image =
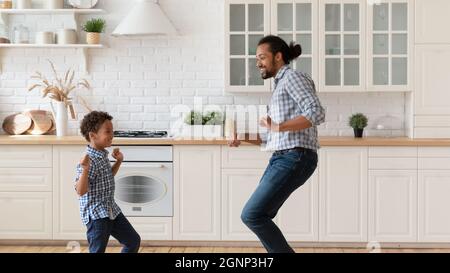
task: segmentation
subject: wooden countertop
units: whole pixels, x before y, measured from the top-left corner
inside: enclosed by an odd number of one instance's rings
[[[450,139],[412,139],[404,137],[391,138],[375,137],[367,137],[360,139],[356,139],[352,137],[320,137],[320,145],[323,146],[450,146]],[[27,136],[29,135],[14,136],[0,135],[0,145],[85,145],[86,141],[80,136],[69,136],[65,137],[47,136]],[[148,139],[116,138],[112,141],[114,145],[226,145],[227,143],[226,139],[212,140],[201,139],[197,140],[175,139]],[[242,145],[258,145],[258,141],[243,141]]]

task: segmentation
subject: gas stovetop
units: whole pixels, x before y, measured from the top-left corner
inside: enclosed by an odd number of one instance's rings
[[[114,131],[114,137],[118,137],[135,138],[166,138],[169,136],[168,135],[167,131]]]

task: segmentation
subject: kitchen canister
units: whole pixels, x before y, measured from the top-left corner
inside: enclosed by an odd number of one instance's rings
[[[36,32],[36,36],[35,40],[36,44],[54,44],[54,33],[52,32],[42,31],[44,32]]]
[[[77,42],[77,33],[75,29],[61,29],[57,31],[56,36],[56,43],[59,44],[76,44]]]
[[[45,5],[46,8],[49,9],[63,9],[64,7],[64,0],[46,0]]]
[[[31,9],[32,7],[32,1],[30,0],[16,0],[16,8],[19,9]]]

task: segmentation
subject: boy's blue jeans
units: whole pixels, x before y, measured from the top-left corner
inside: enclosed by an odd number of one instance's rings
[[[95,220],[90,220],[87,226],[87,237],[89,244],[89,253],[104,253],[106,249],[110,236],[112,236],[118,240],[123,246],[121,253],[137,253],[140,246],[141,238],[123,214],[121,212],[113,221],[108,218],[104,218]]]
[[[241,216],[242,221],[256,234],[266,249],[270,253],[293,253],[294,251],[289,245],[282,233],[272,220],[276,215],[279,209],[291,194],[293,192],[307,181],[309,177],[313,174],[317,166],[318,157],[316,152],[312,150],[291,150],[283,154],[274,153],[271,158],[258,186],[244,207]],[[297,217],[293,214],[292,217]]]

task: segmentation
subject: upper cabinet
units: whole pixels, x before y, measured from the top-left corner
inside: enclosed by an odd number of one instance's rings
[[[407,0],[381,0],[379,5],[368,5],[368,15],[367,19],[368,29],[368,48],[367,52],[368,72],[368,89],[374,91],[412,91],[412,54],[414,41],[413,36],[413,1]]]
[[[271,20],[271,33],[280,37],[289,44],[290,42],[294,41],[302,46],[302,55],[296,60],[291,63],[291,68],[309,74],[317,83],[318,79],[318,23],[317,13],[318,1],[312,0],[273,0],[271,7],[271,18],[276,18],[276,20]]]
[[[311,75],[316,84],[319,92],[354,92],[377,91],[412,91],[412,84],[414,37],[414,0],[376,0],[372,1],[359,0],[225,0],[225,92],[271,92],[271,80],[262,80],[259,71],[256,67],[256,47],[259,39],[266,35],[271,34],[279,36],[288,43],[292,41],[301,44],[303,51],[302,56],[290,64],[291,68]]]
[[[259,70],[256,66],[256,50],[259,40],[270,33],[270,0],[226,0],[225,5],[225,76],[225,90],[229,92],[270,92],[270,80],[262,80]]]
[[[416,44],[450,44],[450,35],[447,31],[450,21],[449,10],[450,12],[450,1],[446,0],[416,0],[415,5],[415,30],[416,35],[415,40]]]
[[[365,1],[359,0],[325,0],[320,2],[319,15],[320,35],[320,91],[332,92],[353,91],[364,91],[365,87],[364,70],[365,38],[365,23],[364,19],[365,11]]]

